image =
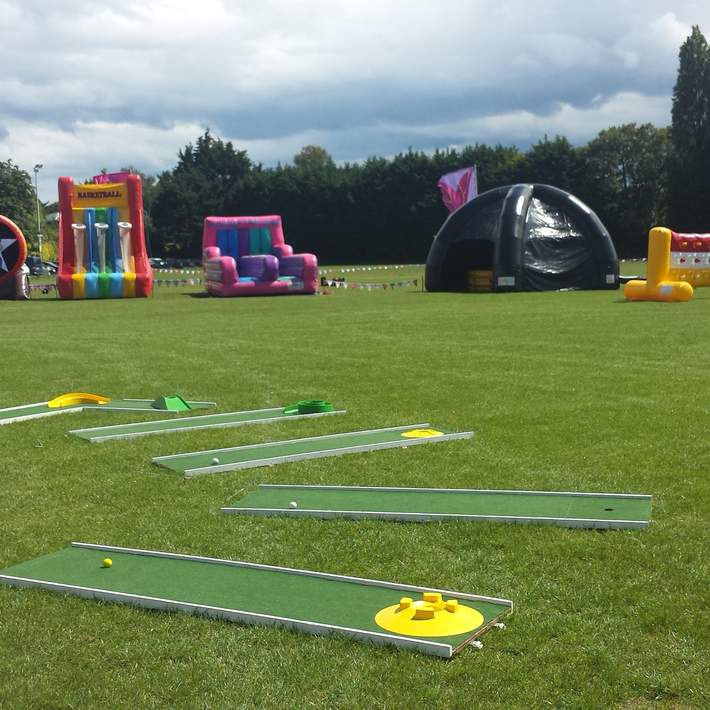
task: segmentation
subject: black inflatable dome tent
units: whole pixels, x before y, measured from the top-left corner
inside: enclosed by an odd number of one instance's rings
[[[552,186],[540,184],[517,184],[491,189],[452,212],[435,237],[426,262],[425,283],[427,291],[462,291],[466,290],[507,291],[542,291],[564,289],[617,289],[619,284],[618,259],[609,234],[594,212],[573,195]]]

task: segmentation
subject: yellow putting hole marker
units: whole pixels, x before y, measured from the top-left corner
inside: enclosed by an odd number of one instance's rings
[[[415,429],[407,431],[402,433],[402,436],[406,438],[429,438],[441,436],[445,434],[442,432],[434,429],[428,428],[422,428],[420,429]]]
[[[409,636],[424,637],[451,636],[472,631],[483,625],[485,619],[480,612],[455,600],[443,600],[442,594],[433,592],[424,592],[421,600],[416,601],[408,597],[403,597],[398,604],[384,608],[376,614],[375,621],[380,627],[388,631]]]

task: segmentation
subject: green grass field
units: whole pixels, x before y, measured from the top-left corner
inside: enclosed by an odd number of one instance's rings
[[[217,400],[220,412],[273,406],[322,397],[348,410],[348,415],[247,427],[189,432],[88,445],[64,434],[70,429],[135,421],[136,413],[89,412],[0,426],[0,569],[66,546],[72,540],[174,551],[441,587],[512,599],[517,607],[505,630],[487,633],[483,650],[466,649],[451,661],[353,642],[97,603],[40,591],[0,587],[0,708],[276,707],[281,708],[704,708],[709,706],[710,598],[710,468],[708,457],[710,369],[710,289],[700,289],[688,304],[626,303],[620,291],[513,294],[427,294],[414,287],[370,292],[335,289],[327,296],[219,300],[198,296],[199,287],[162,287],[150,300],[62,302],[43,297],[28,303],[0,302],[3,319],[1,407],[44,400],[66,391],[81,390],[119,397],[150,397],[177,392],[190,399]],[[257,482],[629,492],[654,494],[652,524],[647,531],[598,531],[466,522],[431,524],[225,516],[218,510]],[[475,430],[473,439],[185,479],[149,464],[152,456],[424,421],[453,430]],[[419,268],[351,275],[353,281],[395,281],[422,276]]]

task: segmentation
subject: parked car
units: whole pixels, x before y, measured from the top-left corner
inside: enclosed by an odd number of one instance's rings
[[[43,275],[53,275],[57,273],[58,269],[58,263],[51,261],[42,261],[40,257],[36,255],[29,255],[26,259],[25,264],[28,268],[30,274],[34,276]]]
[[[151,257],[149,261],[152,267],[156,269],[181,269],[201,266],[202,261],[198,258],[187,259],[183,258],[167,257]]]
[[[184,258],[182,259],[178,259],[177,262],[178,268],[193,268],[201,265],[201,261],[199,259],[189,258]]]
[[[28,268],[30,274],[34,276],[43,275],[46,273],[45,268],[42,261],[40,257],[35,255],[29,255],[26,259],[25,264]]]

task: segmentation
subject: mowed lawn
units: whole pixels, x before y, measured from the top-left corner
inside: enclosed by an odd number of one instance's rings
[[[347,416],[148,437],[91,445],[66,436],[67,429],[141,420],[138,414],[93,412],[0,426],[0,569],[66,546],[73,540],[192,553],[453,589],[514,600],[515,611],[505,628],[484,635],[482,651],[469,647],[449,661],[336,637],[319,637],[100,603],[39,591],[0,587],[0,708],[276,707],[281,708],[701,708],[709,706],[710,580],[710,289],[700,289],[688,304],[626,303],[620,291],[513,294],[429,294],[413,287],[371,291],[332,289],[331,295],[223,300],[197,296],[198,287],[161,287],[150,300],[0,302],[3,329],[0,407],[45,400],[74,389],[117,397],[153,397],[177,392],[190,399],[217,400],[220,412],[288,404],[302,398],[324,398],[348,410]],[[218,509],[258,482],[425,486],[653,493],[652,526],[640,531],[602,531],[460,522],[426,524],[223,516]],[[470,440],[300,462],[186,480],[150,464],[151,456],[335,432],[420,422],[476,433]],[[344,274],[357,282],[398,281],[421,276],[421,269],[403,270]]]

